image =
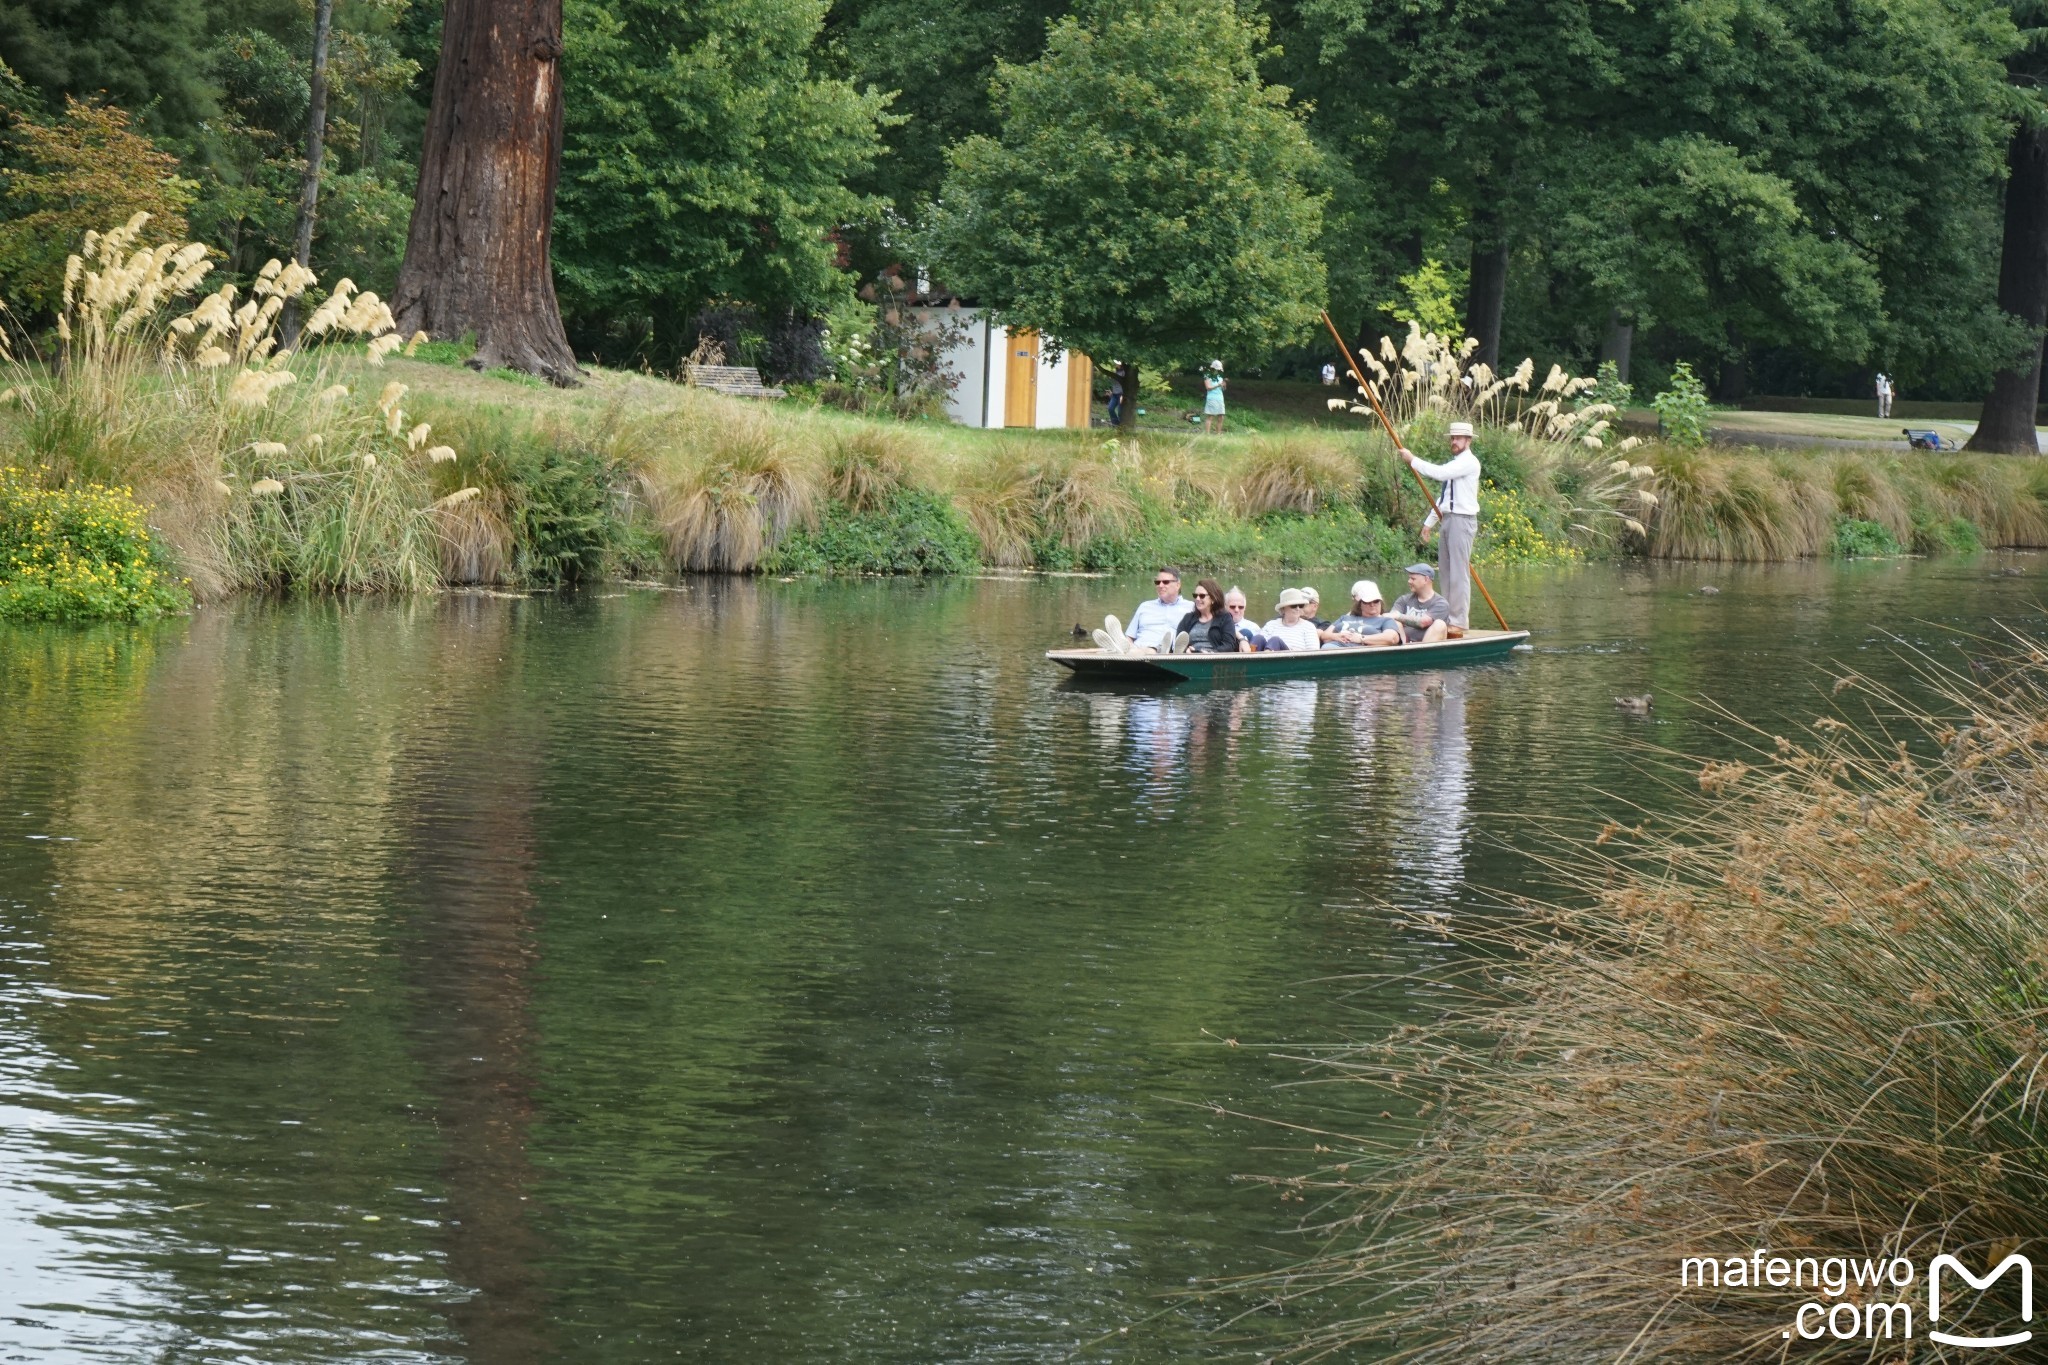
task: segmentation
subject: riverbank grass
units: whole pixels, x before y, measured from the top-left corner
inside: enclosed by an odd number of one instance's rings
[[[1708,1362],[1781,1359],[1801,1300],[1842,1300],[1842,1294],[1722,1279],[1718,1289],[1679,1283],[1683,1257],[1905,1258],[1923,1270],[1941,1252],[1986,1269],[2014,1250],[2041,1257],[2040,1205],[2048,1174],[2048,938],[2048,648],[2030,638],[1978,669],[1927,670],[1945,699],[1931,713],[1849,674],[1836,683],[1840,706],[1798,735],[1753,734],[1753,752],[1738,760],[1664,764],[1672,799],[1557,848],[1547,863],[1574,890],[1563,900],[1426,926],[1459,941],[1458,968],[1432,1023],[1399,1027],[1319,1062],[1335,1129],[1359,1112],[1397,1115],[1398,1136],[1384,1142],[1321,1135],[1314,1169],[1279,1182],[1319,1207],[1313,1234],[1327,1249],[1254,1288],[1300,1315],[1299,1356],[1356,1353],[1410,1361],[1655,1359]],[[2012,1277],[1958,1307],[1976,1325],[2017,1321],[2018,1289]],[[1818,1359],[1869,1359],[1869,1340],[1800,1343]]]

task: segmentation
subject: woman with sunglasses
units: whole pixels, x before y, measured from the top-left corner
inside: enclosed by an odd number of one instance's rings
[[[1235,621],[1224,608],[1224,593],[1213,579],[1198,580],[1192,595],[1194,608],[1183,617],[1177,627],[1177,636],[1183,634],[1188,638],[1187,653],[1218,653],[1237,652],[1246,647],[1239,637]]]

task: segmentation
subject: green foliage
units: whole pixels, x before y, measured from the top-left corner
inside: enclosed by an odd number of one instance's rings
[[[959,512],[944,498],[921,489],[898,489],[879,510],[857,510],[837,500],[828,506],[816,527],[794,531],[762,564],[765,572],[807,574],[939,574],[972,572],[980,566],[979,543]]]
[[[1915,521],[1910,546],[1918,554],[1969,554],[1981,551],[1985,544],[1983,533],[1975,522],[1961,515]]]
[[[1463,335],[1464,320],[1458,301],[1465,281],[1454,280],[1441,261],[1429,257],[1417,269],[1398,278],[1399,297],[1381,305],[1381,309],[1400,323],[1415,323],[1425,331],[1448,337]]]
[[[183,239],[193,185],[178,175],[178,160],[132,128],[127,115],[117,108],[67,101],[63,113],[48,123],[22,117],[13,126],[0,168],[0,296],[14,310],[42,321],[54,316],[59,307],[66,259],[87,232],[101,230],[143,212],[150,215],[145,238],[150,244]]]
[[[1831,543],[1831,554],[1838,558],[1879,558],[1896,556],[1902,552],[1902,546],[1890,529],[1879,522],[1851,517],[1840,517],[1836,522]]]
[[[1584,396],[1582,406],[1606,405],[1618,412],[1626,411],[1634,403],[1634,390],[1632,385],[1620,379],[1618,363],[1612,360],[1604,360],[1598,366],[1595,385]]]
[[[185,608],[191,600],[181,584],[168,572],[152,539],[143,510],[127,489],[88,484],[55,489],[41,488],[21,470],[0,465],[0,620],[65,620],[144,619]]]
[[[731,297],[760,305],[822,310],[845,292],[829,231],[880,209],[847,187],[876,155],[884,98],[817,71],[812,54],[827,9],[823,0],[602,0],[567,0],[565,7],[566,139],[554,240],[555,262],[566,311],[607,328],[637,317],[674,336],[706,300]]]
[[[1043,56],[1027,66],[1001,65],[994,90],[1003,121],[999,137],[973,136],[953,149],[943,195],[928,237],[930,253],[948,285],[997,304],[1005,315],[1092,355],[1139,361],[1142,367],[1194,367],[1214,353],[1258,355],[1307,333],[1324,296],[1324,271],[1315,249],[1323,198],[1309,187],[1317,159],[1284,89],[1262,83],[1256,65],[1264,30],[1227,0],[1108,0],[1052,27]]]
[[[601,456],[573,446],[550,443],[515,446],[501,458],[500,474],[511,492],[514,573],[518,582],[534,586],[555,587],[596,578],[607,570],[623,539],[612,490],[613,470]]]
[[[1542,513],[1533,501],[1514,489],[1496,489],[1482,499],[1480,523],[1473,557],[1477,563],[1492,565],[1562,563],[1580,560],[1584,553],[1560,534],[1547,534],[1537,523]]]
[[[1693,372],[1689,363],[1679,362],[1673,369],[1669,388],[1657,394],[1650,405],[1659,418],[1665,441],[1680,448],[1697,449],[1704,447],[1709,439],[1709,404],[1704,386]]]

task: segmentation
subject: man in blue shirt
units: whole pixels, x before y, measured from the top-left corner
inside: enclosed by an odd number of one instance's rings
[[[1180,576],[1175,569],[1161,568],[1155,575],[1156,598],[1142,602],[1134,612],[1124,632],[1128,642],[1127,649],[1163,652],[1169,649],[1179,624],[1190,608],[1180,597]]]

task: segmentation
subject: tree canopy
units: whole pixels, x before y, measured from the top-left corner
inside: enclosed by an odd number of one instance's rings
[[[1265,26],[1240,14],[1230,0],[1106,0],[1086,15],[1054,24],[1043,56],[1028,65],[999,64],[995,85],[1001,132],[969,137],[955,148],[928,239],[929,251],[947,286],[990,303],[1004,315],[1096,356],[1163,365],[1195,364],[1215,351],[1250,359],[1306,335],[1325,294],[1324,270],[1317,249],[1323,198],[1310,184],[1317,156],[1284,88],[1263,84],[1256,64]]]

